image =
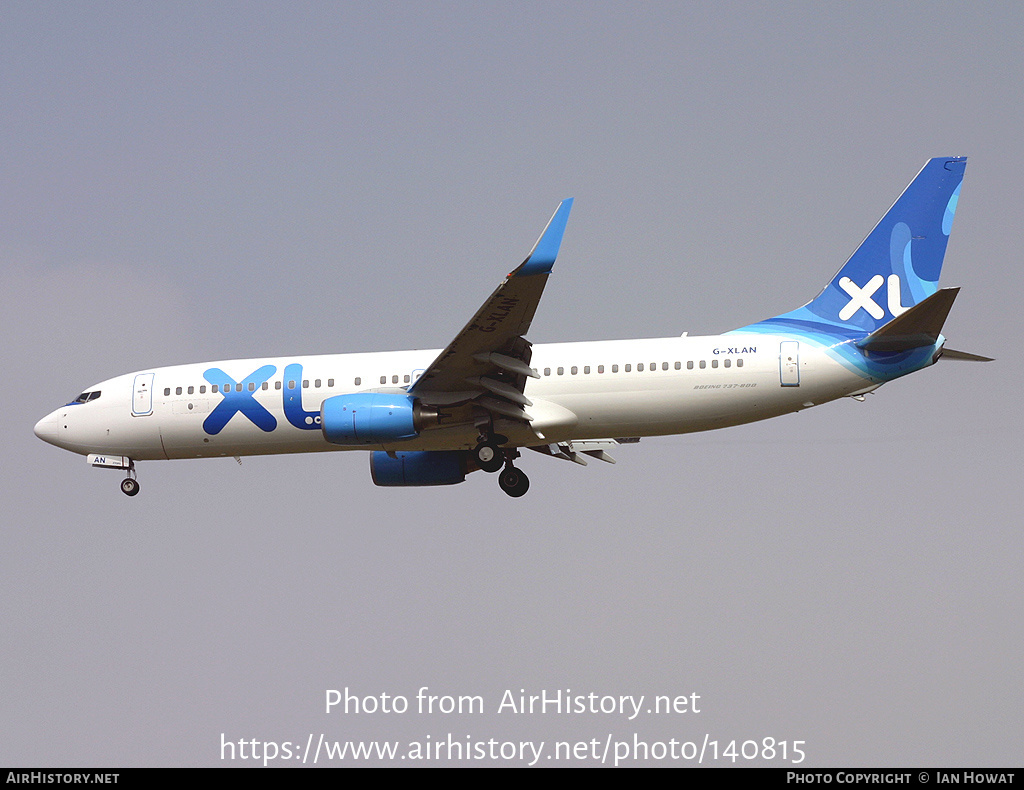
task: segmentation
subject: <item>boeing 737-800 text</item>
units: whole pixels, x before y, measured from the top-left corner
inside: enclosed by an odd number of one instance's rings
[[[708,430],[770,418],[848,396],[859,397],[889,381],[932,365],[942,356],[974,361],[987,358],[945,349],[941,329],[959,289],[937,287],[967,159],[941,156],[928,162],[819,296],[796,310],[716,336],[532,345],[526,337],[560,246],[573,200],[562,201],[526,260],[509,275],[445,349],[222,361],[142,370],[100,382],[38,422],[34,433],[46,442],[86,456],[90,465],[127,471],[120,488],[130,496],[138,494],[137,461],[338,450],[369,450],[372,480],[383,487],[459,484],[475,469],[498,473],[499,486],[512,497],[523,495],[529,480],[515,463],[524,448],[585,465],[589,458],[612,462],[608,449],[644,437]]]

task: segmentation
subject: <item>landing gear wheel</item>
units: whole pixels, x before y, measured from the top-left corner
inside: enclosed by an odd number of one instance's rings
[[[513,466],[509,465],[501,473],[499,477],[499,485],[504,492],[512,497],[521,497],[529,490],[529,479],[521,470]]]
[[[139,483],[133,478],[128,477],[123,480],[120,485],[122,492],[128,496],[133,496],[137,495],[140,489]]]
[[[482,441],[473,449],[473,456],[477,466],[483,470],[490,473],[496,472],[504,466],[505,461],[502,449],[492,442],[488,441]]]

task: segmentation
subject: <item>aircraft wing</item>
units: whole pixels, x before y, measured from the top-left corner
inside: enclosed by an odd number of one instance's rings
[[[427,405],[444,406],[472,402],[493,415],[526,422],[532,418],[524,409],[533,404],[523,395],[526,377],[539,377],[530,367],[532,348],[525,335],[529,329],[545,285],[558,253],[572,204],[570,198],[561,202],[528,256],[504,281],[484,303],[469,322],[410,387],[408,392]]]

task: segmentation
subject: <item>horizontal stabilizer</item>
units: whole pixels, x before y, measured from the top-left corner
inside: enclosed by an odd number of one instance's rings
[[[901,314],[856,343],[857,347],[870,352],[894,352],[905,351],[935,344],[960,288],[946,288],[938,291]]]
[[[995,359],[966,352],[958,351],[952,349],[944,348],[942,354],[942,359],[977,362],[988,362],[993,361]]]

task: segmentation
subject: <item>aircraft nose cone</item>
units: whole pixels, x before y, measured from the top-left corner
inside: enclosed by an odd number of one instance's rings
[[[37,437],[46,442],[52,444],[57,444],[58,432],[58,418],[55,414],[51,413],[37,422],[34,428],[34,432]]]

